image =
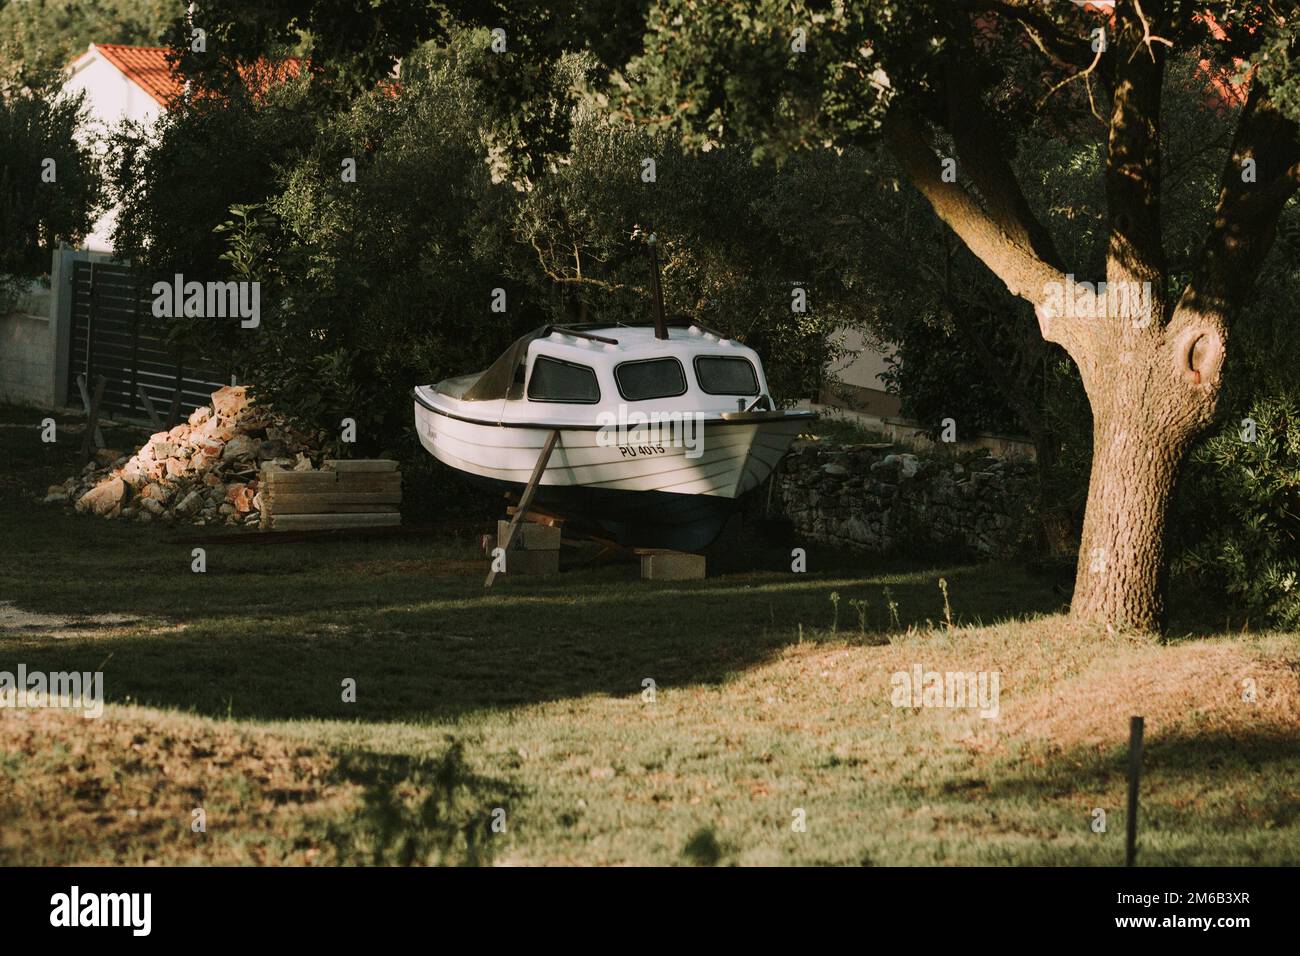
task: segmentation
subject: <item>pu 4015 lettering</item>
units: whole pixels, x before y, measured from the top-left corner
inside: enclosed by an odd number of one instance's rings
[[[665,454],[665,448],[660,445],[655,446],[645,445],[636,446],[628,445],[618,445],[622,457],[627,458]]]

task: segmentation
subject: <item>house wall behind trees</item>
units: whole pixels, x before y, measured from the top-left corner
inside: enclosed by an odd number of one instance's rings
[[[841,333],[841,340],[847,353],[827,366],[828,383],[822,388],[818,398],[821,402],[881,416],[898,416],[902,407],[899,397],[888,392],[886,380],[880,376],[888,369],[887,351],[868,341],[860,329],[849,329]]]
[[[164,114],[163,107],[144,90],[125,76],[119,69],[98,53],[89,53],[78,60],[62,91],[71,96],[84,94],[89,121],[78,133],[84,143],[108,135],[122,121],[137,122],[149,128]],[[111,252],[113,248],[112,234],[116,223],[117,208],[106,210],[83,241],[84,248],[98,252]]]

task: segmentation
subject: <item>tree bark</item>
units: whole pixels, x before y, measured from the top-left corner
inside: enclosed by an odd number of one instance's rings
[[[1155,428],[1150,409],[1129,409],[1112,402],[1101,408],[1094,406],[1093,453],[1089,489],[1071,609],[1074,619],[1129,630],[1155,630],[1164,620],[1163,572],[1165,553],[1165,519],[1178,470],[1188,443]]]
[[[1212,420],[1218,397],[1227,336],[1224,318],[1179,310],[1167,325],[1141,310],[1126,309],[1097,319],[1098,336],[1079,365],[1093,414],[1093,459],[1071,611],[1076,620],[1127,630],[1158,630],[1164,622],[1165,527],[1169,503],[1182,463],[1195,438]]]

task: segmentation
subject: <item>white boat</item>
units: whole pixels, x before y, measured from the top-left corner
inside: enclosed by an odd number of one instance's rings
[[[652,325],[545,326],[519,339],[486,371],[414,388],[416,424],[422,445],[439,461],[496,490],[523,492],[552,430],[559,437],[540,477],[534,500],[538,506],[567,518],[573,527],[601,534],[627,546],[697,551],[712,543],[742,497],[764,483],[814,412],[774,408],[756,351],[692,322],[665,322]]]

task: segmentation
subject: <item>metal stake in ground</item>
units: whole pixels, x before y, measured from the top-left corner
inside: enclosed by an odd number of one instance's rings
[[[1140,716],[1132,716],[1130,722],[1129,768],[1128,779],[1128,801],[1126,827],[1126,855],[1125,866],[1135,866],[1139,787],[1142,761],[1144,718]]]

